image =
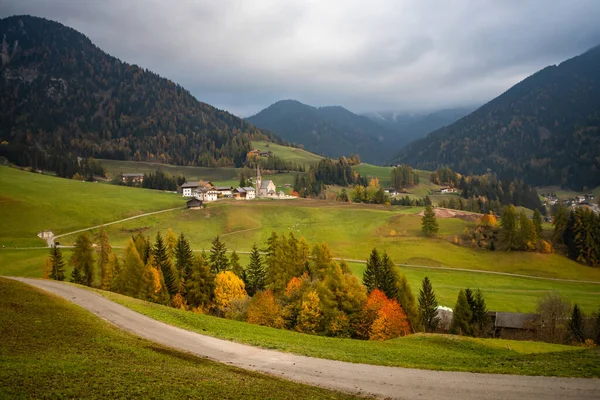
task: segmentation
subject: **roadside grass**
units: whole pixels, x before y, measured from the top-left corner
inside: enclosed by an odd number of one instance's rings
[[[304,165],[307,169],[311,165],[316,164],[325,157],[323,157],[305,150],[293,147],[283,146],[277,144],[264,141],[252,141],[251,143],[253,148],[263,151],[272,151],[274,155],[279,157],[285,160]]]
[[[100,159],[99,161],[111,176],[115,174],[126,173],[154,173],[158,170],[161,170],[168,175],[184,175],[188,182],[201,180],[219,182],[228,181],[237,179],[238,169],[234,168],[217,168],[173,165],[149,162],[128,161]]]
[[[234,398],[238,399],[257,398],[271,398],[288,399],[292,392],[294,398],[309,399],[322,398],[333,399],[354,397],[224,365],[159,345],[124,332],[77,306],[57,297],[19,282],[0,278],[0,330],[3,338],[0,342],[0,393],[2,398],[153,398],[170,399],[193,398]]]
[[[77,181],[28,172],[12,168],[0,166],[0,219],[2,226],[0,233],[0,244],[7,246],[42,246],[46,242],[36,237],[38,232],[45,229],[53,230],[57,234],[118,220],[148,212],[184,206],[184,201],[176,194],[152,190]]]
[[[437,370],[529,375],[580,377],[600,377],[600,351],[553,344],[495,339],[479,339],[437,334],[418,334],[386,341],[366,341],[310,335],[203,315],[146,302],[109,292],[96,291],[104,296],[135,311],[160,321],[185,329],[207,335],[261,347],[313,357],[359,363]]]

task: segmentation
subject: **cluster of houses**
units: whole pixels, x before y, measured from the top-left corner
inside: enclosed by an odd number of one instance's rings
[[[545,202],[547,206],[551,207],[558,204],[562,204],[563,206],[568,207],[574,209],[578,207],[590,207],[595,210],[597,206],[594,202],[595,196],[591,193],[589,194],[579,195],[569,199],[565,199],[561,200],[553,194],[544,196]]]
[[[281,190],[278,194],[276,186],[272,180],[262,180],[260,169],[257,167],[256,188],[251,186],[234,188],[231,186],[215,186],[210,181],[188,182],[184,183],[181,187],[181,196],[190,198],[187,202],[187,208],[196,209],[201,207],[203,202],[212,202],[224,198],[233,198],[239,200],[250,200],[256,198],[280,198],[286,196]]]
[[[266,151],[262,151],[258,149],[253,149],[255,150],[252,150],[248,153],[251,155],[262,157],[268,157],[273,155],[272,151],[268,150]]]

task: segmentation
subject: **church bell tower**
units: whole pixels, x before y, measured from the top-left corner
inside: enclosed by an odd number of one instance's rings
[[[257,164],[256,181],[256,195],[259,196],[260,194],[261,187],[262,181],[260,170],[259,166]]]

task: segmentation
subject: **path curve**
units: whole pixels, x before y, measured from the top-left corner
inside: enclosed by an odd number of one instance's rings
[[[10,278],[29,284],[60,296],[80,306],[111,323],[134,334],[163,345],[245,369],[265,373],[303,383],[347,392],[399,399],[434,399],[447,400],[454,399],[467,400],[484,398],[488,400],[513,398],[553,400],[584,399],[600,399],[600,380],[592,379],[523,376],[434,371],[350,363],[302,356],[254,347],[202,335],[165,324],[142,315],[107,299],[96,293],[60,282],[27,278]]]

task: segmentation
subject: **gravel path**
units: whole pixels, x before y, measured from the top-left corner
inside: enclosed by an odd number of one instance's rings
[[[171,326],[142,315],[92,292],[59,282],[26,278],[12,278],[58,295],[86,309],[109,322],[136,335],[170,347],[245,369],[265,373],[299,382],[347,392],[397,399],[458,399],[462,400],[479,399],[541,399],[545,400],[560,399],[600,399],[600,379],[541,377],[433,371],[349,363],[301,356],[249,346],[202,335]]]

